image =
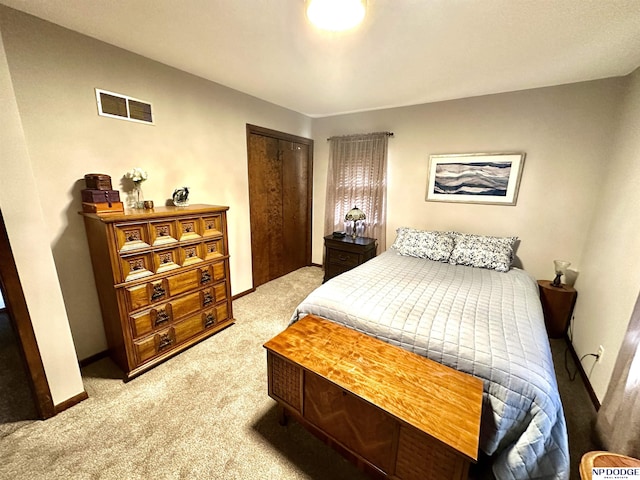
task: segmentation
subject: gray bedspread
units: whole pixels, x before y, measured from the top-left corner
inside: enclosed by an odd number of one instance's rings
[[[484,394],[480,446],[485,453],[494,457],[493,470],[497,479],[569,479],[569,458],[566,426],[544,323],[536,280],[523,270],[513,269],[506,273],[403,256],[389,250],[366,263],[330,280],[311,293],[296,309],[292,322],[310,313],[321,316],[401,347],[482,379],[484,384]]]

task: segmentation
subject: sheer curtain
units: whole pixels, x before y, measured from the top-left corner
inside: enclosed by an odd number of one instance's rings
[[[640,458],[640,296],[634,308],[628,328],[618,355],[608,389],[596,419],[596,431],[605,448],[609,451],[629,456]]]
[[[377,133],[334,137],[330,139],[330,150],[326,200],[325,227],[325,235],[345,229],[344,218],[347,212],[356,206],[366,214],[364,236],[378,239],[378,254],[386,249],[386,177],[388,132]]]

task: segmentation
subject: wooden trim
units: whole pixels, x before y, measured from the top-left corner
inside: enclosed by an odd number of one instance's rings
[[[0,212],[0,282],[7,310],[18,340],[18,346],[25,363],[28,382],[31,388],[36,409],[40,418],[44,419],[52,417],[56,414],[49,386],[26,302],[1,211]]]
[[[69,408],[74,406],[82,401],[86,400],[88,398],[88,394],[84,391],[70,398],[59,404],[55,405],[55,415]]]
[[[238,294],[232,296],[232,300],[234,301],[242,297],[255,292],[256,290],[255,288],[251,288],[247,290]]]
[[[566,342],[577,369],[582,379],[588,394],[597,412],[601,405],[588,377],[578,356],[574,349],[571,341],[566,333],[564,339]]]
[[[108,350],[104,350],[79,361],[79,365],[81,369],[91,364],[104,358],[110,357],[109,356],[109,352]]]
[[[251,134],[251,133],[260,135],[267,136],[278,139],[291,142],[304,144],[313,147],[314,141],[311,139],[287,133],[258,126],[250,124],[246,124],[246,128],[247,134]],[[309,152],[312,153],[312,150]]]

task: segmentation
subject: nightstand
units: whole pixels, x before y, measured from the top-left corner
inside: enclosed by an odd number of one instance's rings
[[[554,287],[551,281],[545,280],[538,280],[540,296],[547,332],[550,338],[562,338],[566,333],[571,317],[577,296],[577,292],[574,288],[564,284],[560,287]]]
[[[348,235],[340,238],[329,235],[324,237],[325,251],[325,271],[324,282],[361,264],[376,256],[377,240],[372,238],[362,237],[356,237],[355,239]]]

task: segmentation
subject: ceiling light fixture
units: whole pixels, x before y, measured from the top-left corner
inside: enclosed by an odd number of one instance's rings
[[[311,22],[317,27],[324,30],[337,31],[342,31],[350,29],[361,23],[365,15],[365,4],[366,0],[308,0],[307,12],[307,16]]]

